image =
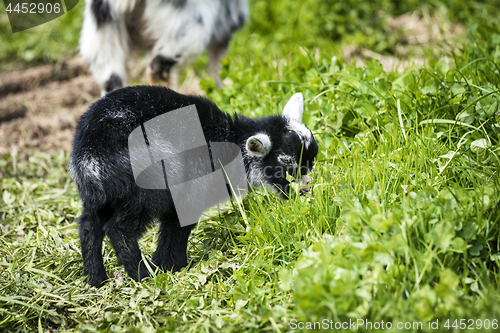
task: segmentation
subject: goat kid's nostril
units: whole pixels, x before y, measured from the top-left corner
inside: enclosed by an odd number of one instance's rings
[[[301,177],[301,181],[300,184],[301,186],[305,186],[309,184],[311,181],[311,177],[306,175],[305,175]]]
[[[310,192],[311,188],[309,187],[305,187],[301,189],[300,189],[299,193],[301,196],[306,194],[306,193]]]

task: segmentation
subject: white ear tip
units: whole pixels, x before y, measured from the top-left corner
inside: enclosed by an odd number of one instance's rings
[[[293,95],[292,96],[290,99],[297,99],[295,100],[299,101],[303,102],[303,96],[301,92],[297,92],[299,93],[296,93]]]
[[[300,123],[301,122],[304,105],[302,93],[298,92],[300,93],[295,93],[289,100],[286,104],[283,110],[283,116],[289,120],[293,120],[298,122]]]
[[[288,104],[297,106],[301,109],[303,109],[303,96],[301,92],[298,92],[291,96],[291,97],[287,103]]]

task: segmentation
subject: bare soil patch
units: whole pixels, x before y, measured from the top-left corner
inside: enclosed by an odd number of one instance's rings
[[[67,61],[64,61],[54,65],[46,65],[24,70],[19,70],[3,73],[0,76],[0,97],[4,97],[10,93],[16,93],[22,91],[29,91],[53,81],[62,81],[70,79],[80,75],[87,75],[87,69],[80,60],[79,58],[74,58]]]
[[[421,66],[425,65],[426,52],[431,45],[439,45],[444,49],[449,46],[458,38],[465,35],[465,31],[461,25],[453,24],[447,19],[436,14],[432,18],[427,15],[420,16],[416,13],[408,13],[392,18],[389,23],[389,26],[392,34],[399,35],[400,37],[395,46],[395,51],[393,55],[384,55],[365,49],[353,45],[344,47],[344,58],[349,62],[356,61],[357,66],[363,66],[364,62],[374,59],[380,61],[385,71],[396,71],[400,73],[414,65]]]

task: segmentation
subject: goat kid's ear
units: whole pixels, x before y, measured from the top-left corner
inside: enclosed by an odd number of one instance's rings
[[[295,93],[289,100],[285,106],[283,110],[283,117],[284,117],[289,121],[297,121],[295,122],[301,123],[303,112],[303,97],[302,93]]]
[[[249,154],[255,156],[259,157],[263,157],[267,155],[270,151],[272,147],[271,141],[268,135],[263,133],[259,133],[247,139],[246,144],[246,148]]]

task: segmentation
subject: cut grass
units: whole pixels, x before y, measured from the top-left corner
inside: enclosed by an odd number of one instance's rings
[[[270,36],[245,30],[235,38],[229,58],[223,61],[222,75],[234,81],[222,91],[216,89],[209,78],[201,82],[209,97],[225,111],[257,116],[280,112],[291,93],[301,91],[306,98],[304,119],[317,138],[320,148],[309,195],[282,201],[263,192],[253,193],[244,200],[244,218],[238,208],[208,222],[199,223],[190,240],[188,257],[192,260],[190,269],[174,274],[164,272],[137,284],[124,275],[107,240],[102,253],[110,280],[102,289],[88,288],[82,281],[82,264],[75,220],[82,210],[76,188],[67,171],[68,155],[65,151],[53,157],[39,152],[26,162],[6,154],[0,162],[2,196],[0,210],[0,331],[30,331],[135,332],[170,331],[189,332],[290,331],[292,320],[310,322],[328,320],[343,322],[360,319],[376,322],[422,322],[422,331],[429,331],[427,321],[439,320],[439,331],[461,331],[452,326],[455,319],[500,320],[500,228],[499,91],[500,33],[497,26],[476,26],[461,47],[447,57],[452,61],[429,59],[427,67],[411,67],[401,75],[385,72],[377,61],[369,61],[361,68],[333,57],[336,48],[324,38],[317,43],[318,47],[273,43]],[[157,236],[149,232],[140,243],[146,256],[152,256]],[[293,28],[280,30],[283,36]],[[444,329],[447,318],[451,329]],[[371,331],[364,326],[357,331]]]

